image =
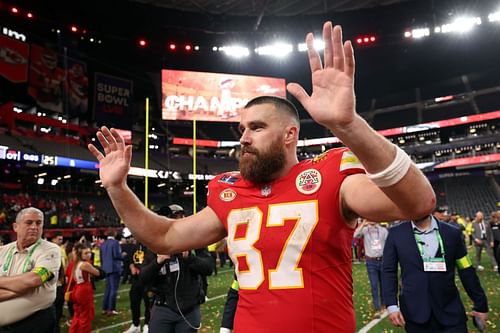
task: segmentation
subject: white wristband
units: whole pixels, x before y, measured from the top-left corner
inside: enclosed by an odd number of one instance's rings
[[[221,326],[220,331],[219,333],[232,333],[233,331],[233,330],[226,328],[222,327]]]
[[[412,163],[412,162],[408,155],[399,147],[395,146],[396,148],[396,155],[394,159],[390,165],[385,169],[377,173],[373,174],[367,173],[369,179],[377,185],[377,186],[382,188],[391,186],[395,184],[401,180],[406,174]]]

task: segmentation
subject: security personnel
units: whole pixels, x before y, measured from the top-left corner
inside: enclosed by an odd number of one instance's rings
[[[56,287],[61,260],[61,253],[59,247],[55,244],[42,239],[44,216],[43,212],[36,208],[31,207],[21,210],[17,215],[12,227],[17,235],[17,240],[0,248],[0,332],[19,333],[31,332],[38,333],[53,333],[56,324],[55,313],[53,305],[56,295]]]
[[[205,301],[205,293],[203,289],[202,276],[209,276],[212,272],[211,258],[206,247],[177,254],[171,254],[147,255],[145,263],[139,275],[142,283],[150,283],[155,295],[150,317],[149,328],[152,333],[158,332],[195,333],[201,326],[201,319],[200,304]],[[168,210],[162,208],[158,213],[162,215],[167,215],[172,218],[182,218],[185,211],[178,205],[170,205]]]
[[[486,296],[469,258],[459,229],[447,223],[439,221],[434,216],[427,216],[421,219],[403,223],[390,229],[383,252],[383,268],[382,275],[384,300],[389,314],[389,320],[396,326],[404,326],[406,331],[410,333],[446,332],[467,333],[467,319],[464,307],[455,283],[455,267],[457,269],[464,288],[473,302],[473,315],[476,321],[483,323],[487,321],[488,304]],[[401,289],[399,293],[399,305],[397,300],[398,288],[398,262],[401,273]]]

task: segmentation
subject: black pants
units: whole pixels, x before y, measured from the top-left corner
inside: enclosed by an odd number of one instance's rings
[[[166,306],[159,306],[155,304],[152,309],[151,321],[149,326],[150,332],[155,333],[196,333],[201,324],[201,314],[199,305],[195,306],[192,310],[188,311],[182,315]]]
[[[131,287],[129,292],[131,313],[132,313],[132,321],[134,326],[139,326],[140,322],[140,314],[141,300],[145,301],[144,302],[145,310],[145,324],[149,324],[150,316],[150,300],[147,294],[147,289],[140,282],[138,276],[131,276]]]
[[[59,333],[60,331],[60,318],[61,320],[63,314],[64,300],[64,286],[57,286],[56,293],[56,298],[54,302],[55,314],[55,319],[56,323],[54,331],[54,333]]]
[[[432,312],[431,316],[427,322],[423,324],[415,323],[406,320],[405,330],[409,333],[431,333],[429,332],[436,333],[467,333],[467,326],[466,321],[460,324],[452,327],[444,326],[438,322],[436,318]]]
[[[48,308],[43,310],[38,311],[26,318],[17,322],[0,328],[0,333],[53,333],[56,324],[55,317],[55,311],[53,305]]]

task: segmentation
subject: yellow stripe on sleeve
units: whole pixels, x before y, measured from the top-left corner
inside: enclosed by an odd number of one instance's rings
[[[468,255],[467,255],[463,257],[457,260],[456,259],[456,264],[459,270],[467,269],[468,268],[472,266],[472,263]]]

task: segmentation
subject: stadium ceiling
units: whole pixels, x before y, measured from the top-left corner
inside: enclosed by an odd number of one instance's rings
[[[310,15],[318,15],[333,12],[340,12],[364,9],[412,1],[416,0],[310,0],[306,1],[300,0],[223,0],[133,0],[132,1],[144,4],[171,9],[189,12],[195,12],[204,14],[215,15],[246,16],[287,16]]]

